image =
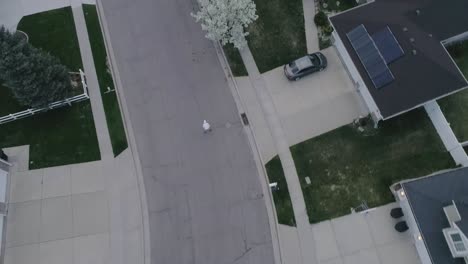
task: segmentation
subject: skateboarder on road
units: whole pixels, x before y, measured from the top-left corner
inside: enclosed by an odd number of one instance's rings
[[[202,126],[205,134],[206,133],[211,132],[212,130],[210,124],[205,120],[203,120],[203,124]]]

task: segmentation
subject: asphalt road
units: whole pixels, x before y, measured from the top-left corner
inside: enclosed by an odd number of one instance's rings
[[[251,150],[238,115],[237,109],[211,42],[205,39],[200,27],[190,15],[196,5],[189,0],[101,0],[108,26],[108,30],[121,80],[141,162],[150,213],[151,260],[155,264],[181,264],[185,263],[208,264],[241,263],[274,263],[270,230],[265,202]],[[202,120],[207,118],[213,129],[211,133],[203,134]]]

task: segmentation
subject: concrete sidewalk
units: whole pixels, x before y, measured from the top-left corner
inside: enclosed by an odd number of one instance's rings
[[[313,245],[315,244],[310,226],[303,196],[296,169],[282,125],[270,94],[264,80],[257,67],[249,48],[247,47],[239,51],[249,74],[250,80],[259,100],[263,113],[272,136],[275,143],[276,150],[280,158],[283,168],[293,206],[297,227],[297,234],[299,242],[300,252],[302,263],[315,263],[316,259]]]
[[[356,213],[337,218],[312,225],[316,247],[317,256],[319,264],[329,264],[333,263],[340,264],[385,264],[396,263],[415,264],[420,263],[416,249],[413,243],[413,239],[410,233],[400,233],[395,230],[394,225],[400,220],[394,219],[390,216],[390,210],[399,206],[395,203],[391,203],[380,207],[370,209],[365,213]]]
[[[29,149],[25,146],[6,149],[6,153],[10,156],[13,163],[10,176],[10,193],[6,229],[6,237],[5,264],[61,264],[65,263],[84,264],[92,263],[98,264],[143,263],[142,226],[141,210],[137,182],[130,152],[126,150],[116,159],[33,170],[27,170]],[[116,252],[117,247],[120,251]]]
[[[73,14],[80,50],[89,93],[94,121],[101,155],[102,160],[111,159],[114,157],[105,114],[97,75],[95,67],[89,38],[82,6],[80,2],[75,1],[74,5],[72,8]]]
[[[305,29],[307,48],[308,53],[312,53],[318,51],[319,51],[319,47],[318,30],[316,26],[314,21],[316,0],[302,0],[303,4],[303,11],[304,15]]]
[[[94,120],[104,169],[111,175],[118,175],[123,172],[126,176],[131,175],[131,179],[123,179],[120,183],[118,178],[114,179],[110,179],[107,183],[107,194],[109,198],[110,227],[109,242],[109,263],[115,264],[138,263],[144,263],[144,238],[143,211],[147,210],[142,201],[147,199],[140,191],[136,173],[133,154],[128,149],[114,159],[114,156],[108,127],[103,105],[101,92],[94,63],[88,32],[82,6],[81,0],[72,0],[72,8],[84,69],[86,76]],[[138,223],[138,230],[129,230],[126,226],[126,215],[130,212],[130,217],[138,217],[131,222]],[[119,168],[118,164],[127,164]],[[128,180],[132,180],[131,184]]]
[[[317,262],[310,262],[308,263],[329,264],[389,264],[393,263],[416,264],[420,263],[420,261],[410,233],[399,233],[394,229],[394,225],[401,220],[393,219],[390,215],[390,209],[400,206],[394,202],[380,207],[373,208],[364,213],[356,213],[325,221],[312,225],[312,231],[315,243],[315,251],[317,254]],[[295,234],[296,230],[294,227],[280,225],[280,232],[284,241],[289,241],[283,247],[283,255],[284,263],[292,264],[301,263],[299,257],[299,251],[300,245]]]

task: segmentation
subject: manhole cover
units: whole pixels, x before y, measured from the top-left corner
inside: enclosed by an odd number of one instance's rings
[[[225,124],[226,128],[230,128],[231,127],[231,123],[228,122]]]

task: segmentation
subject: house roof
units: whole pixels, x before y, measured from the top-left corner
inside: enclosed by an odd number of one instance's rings
[[[457,207],[462,220],[456,223],[465,235],[468,235],[468,168],[462,168],[447,172],[415,180],[408,182],[402,183],[407,198],[429,253],[434,264],[464,264],[463,258],[453,258],[443,234],[442,229],[450,226],[443,210],[444,206],[451,205],[453,200]]]
[[[468,0],[452,0],[448,1],[432,0],[413,0],[409,1],[395,0],[376,0],[376,1],[336,15],[330,18],[332,24],[343,43],[375,101],[384,119],[411,109],[426,102],[454,92],[468,86],[467,82],[446,50],[441,41],[468,31],[468,20],[466,16],[468,12]],[[404,51],[405,55],[391,63],[388,66],[394,77],[393,81],[379,89],[375,88],[364,67],[346,35],[350,31],[360,25],[364,25],[368,32],[372,35],[388,26]],[[414,49],[417,54],[412,54]]]

